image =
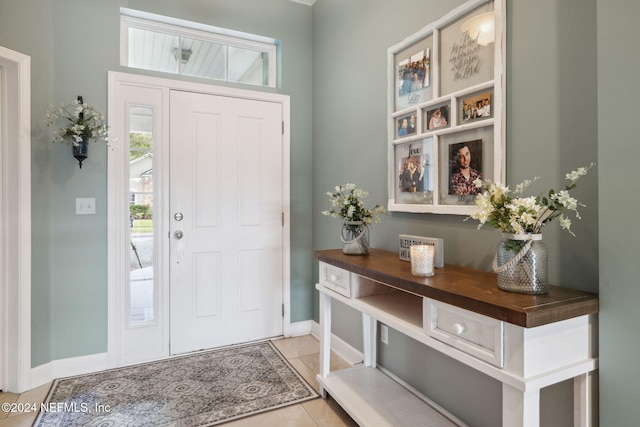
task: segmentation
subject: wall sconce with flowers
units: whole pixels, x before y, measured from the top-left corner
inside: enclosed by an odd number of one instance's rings
[[[78,96],[76,101],[66,107],[63,103],[58,107],[52,108],[47,114],[47,125],[50,126],[58,122],[65,124],[58,129],[52,142],[63,142],[72,145],[73,155],[79,162],[79,167],[82,168],[82,163],[88,156],[88,141],[92,139],[96,141],[103,141],[108,144],[109,140],[108,135],[108,127],[104,123],[104,115],[91,106],[83,102],[83,96]]]

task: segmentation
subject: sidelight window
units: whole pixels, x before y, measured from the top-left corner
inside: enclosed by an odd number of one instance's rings
[[[130,268],[128,293],[129,297],[129,325],[137,324],[155,321],[156,296],[157,286],[154,281],[154,222],[156,218],[154,214],[153,167],[153,111],[150,107],[131,106],[129,110],[130,137],[129,166],[129,193],[130,207],[129,211],[130,225]]]

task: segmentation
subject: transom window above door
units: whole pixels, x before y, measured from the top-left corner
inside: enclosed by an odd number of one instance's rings
[[[276,57],[278,42],[274,39],[173,18],[147,13],[121,7],[121,38],[120,43],[121,65],[136,68],[218,80],[270,87],[275,87],[277,79]]]

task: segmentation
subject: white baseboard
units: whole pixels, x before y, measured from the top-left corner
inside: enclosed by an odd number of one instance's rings
[[[55,379],[79,375],[96,372],[108,369],[107,353],[98,354],[55,360],[44,364],[31,369],[30,376],[30,383],[32,389],[48,383]],[[283,334],[286,338],[311,334],[312,324],[312,320],[288,324]],[[134,361],[133,363],[142,363],[142,361]]]
[[[48,383],[55,379],[85,374],[105,370],[107,369],[107,353],[100,353],[91,355],[55,360],[31,369],[31,388],[35,388]]]
[[[55,379],[80,375],[101,371],[108,369],[107,353],[100,353],[91,355],[55,360],[33,368],[31,368],[31,379],[30,377],[31,388],[35,388],[48,383]],[[331,349],[342,358],[350,364],[353,365],[363,362],[363,353],[356,349],[346,342],[337,336],[332,334],[331,341]],[[291,323],[284,333],[285,337],[290,337],[306,335],[310,333],[317,338],[319,337],[319,324],[311,320],[299,322]]]
[[[330,349],[351,365],[355,365],[359,363],[363,362],[363,353],[355,348],[339,337],[332,333]],[[311,321],[311,333],[314,337],[319,338],[319,325],[316,321]]]
[[[55,360],[30,369],[30,383],[32,389],[48,383],[55,379],[79,375],[96,372],[108,369],[107,353],[98,354]],[[292,337],[306,335],[310,334],[312,329],[312,320],[290,323],[282,335],[288,337]],[[141,361],[131,362],[134,363],[141,363]]]

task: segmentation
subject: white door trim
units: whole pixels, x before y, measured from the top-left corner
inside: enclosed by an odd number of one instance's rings
[[[290,306],[290,98],[285,95],[247,90],[153,77],[116,72],[108,72],[109,105],[108,110],[109,124],[114,135],[121,141],[126,141],[120,121],[116,119],[121,103],[118,98],[119,88],[125,85],[167,90],[178,90],[278,103],[282,104],[283,120],[283,213],[284,217],[283,232],[283,334],[288,337],[291,333]],[[124,363],[119,359],[120,323],[123,308],[119,304],[123,273],[128,270],[125,264],[126,256],[123,251],[126,246],[121,242],[129,223],[121,213],[128,198],[124,191],[129,186],[122,182],[124,171],[123,156],[118,154],[119,148],[117,140],[109,150],[108,169],[108,336],[108,367],[115,367]],[[162,304],[161,322],[168,325],[168,304]],[[169,232],[168,221],[163,221],[158,236],[167,236]]]
[[[30,57],[0,46],[0,100],[1,104],[0,131],[0,222],[6,233],[2,233],[0,249],[0,314],[2,321],[2,329],[0,333],[0,359],[2,363],[0,375],[0,388],[5,391],[20,393],[29,389],[31,385],[31,110]]]

